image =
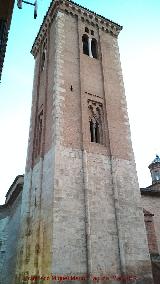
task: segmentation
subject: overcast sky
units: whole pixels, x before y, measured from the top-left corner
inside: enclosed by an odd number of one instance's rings
[[[76,2],[118,23],[124,27],[119,36],[119,43],[123,75],[128,106],[128,111],[131,128],[132,140],[136,163],[140,187],[144,187],[151,184],[151,180],[148,165],[154,158],[156,153],[160,153],[160,84],[160,0],[77,0]],[[5,60],[0,88],[0,131],[1,135],[0,144],[0,204],[4,203],[6,193],[16,176],[24,173],[28,139],[32,92],[32,86],[34,66],[34,59],[30,53],[31,47],[39,29],[41,23],[50,3],[50,0],[39,0],[38,18],[34,21],[33,16],[33,8],[23,3],[23,9],[19,10],[15,4]]]

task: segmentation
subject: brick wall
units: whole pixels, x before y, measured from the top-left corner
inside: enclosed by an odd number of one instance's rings
[[[8,233],[7,231],[8,217],[5,213],[5,216],[4,213],[0,212],[0,284],[1,284],[5,283],[3,281],[6,276],[7,276],[6,273],[5,263],[6,257],[7,243]]]
[[[17,269],[21,275],[26,271],[30,274],[45,273],[74,274],[93,273],[100,275],[110,273],[114,274],[123,273],[138,275],[143,279],[141,283],[152,284],[151,268],[144,223],[137,177],[132,147],[119,55],[117,39],[110,34],[98,29],[95,25],[90,25],[86,23],[79,17],[62,10],[57,13],[50,24],[48,31],[44,36],[37,54],[33,94],[33,99],[27,169],[25,179],[22,206],[22,229],[19,249],[19,263]],[[89,126],[88,105],[88,99],[102,104],[103,111],[104,141],[103,145],[91,142]],[[43,142],[43,150],[37,160],[32,163],[33,159],[35,127],[35,120],[38,109],[43,102],[45,115]],[[86,25],[94,31],[98,44],[99,55],[98,59],[90,58],[82,52],[82,38]],[[39,73],[41,48],[46,36],[48,44],[48,61],[43,74]],[[32,252],[26,263],[26,255],[29,247]],[[22,249],[22,258],[20,255]]]
[[[159,197],[150,196],[146,196],[142,195],[141,198],[141,200],[143,208],[150,212],[152,214],[154,214],[153,219],[154,223],[155,233],[157,239],[158,251],[160,254],[160,220],[160,208]]]
[[[20,219],[21,201],[21,192],[14,202],[10,207],[7,207],[3,206],[0,210],[0,244],[1,242],[0,251],[0,283],[3,284],[10,284],[14,283],[15,275],[16,261],[17,253],[17,249],[19,234]]]
[[[144,211],[144,219],[147,233],[147,237],[149,249],[150,254],[156,254],[158,253],[158,249],[156,233],[155,232],[154,221],[153,217],[154,215],[149,212],[145,210]]]

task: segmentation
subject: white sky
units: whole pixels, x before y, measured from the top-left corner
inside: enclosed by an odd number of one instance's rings
[[[97,1],[89,0],[77,0],[76,2],[124,26],[119,37],[119,43],[124,81],[128,106],[128,111],[131,128],[133,148],[134,150],[139,181],[141,188],[151,184],[151,180],[148,165],[154,158],[156,153],[160,153],[160,140],[159,119],[160,111],[160,38],[159,34],[160,24],[160,0],[101,0]],[[34,67],[34,61],[30,53],[31,47],[40,25],[49,5],[50,0],[39,0],[39,9],[37,21],[33,19],[33,12],[32,8],[25,5],[21,11],[15,6],[10,33],[0,89],[0,131],[1,135],[0,144],[0,155],[1,159],[0,168],[0,204],[4,203],[6,193],[16,176],[24,173],[27,148],[31,104],[32,90],[32,83]]]

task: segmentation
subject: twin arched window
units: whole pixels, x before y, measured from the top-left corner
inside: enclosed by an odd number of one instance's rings
[[[101,106],[97,106],[97,103],[95,102],[90,102],[89,107],[88,105],[89,115],[90,133],[90,141],[93,142],[101,144],[103,144],[103,133],[102,116],[102,108]]]
[[[87,35],[85,33],[82,37],[83,51],[83,53],[93,58],[97,59],[98,57],[98,49],[97,40],[95,38],[91,38]]]

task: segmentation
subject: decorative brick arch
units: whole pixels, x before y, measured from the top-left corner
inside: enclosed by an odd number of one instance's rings
[[[88,100],[88,110],[89,118],[90,128],[91,142],[99,143],[100,144],[104,144],[103,137],[103,110],[102,103],[90,100]]]

